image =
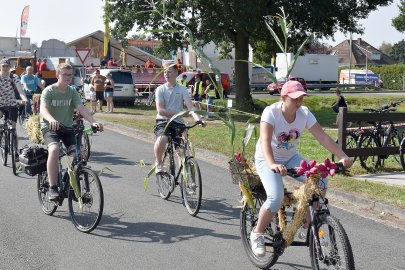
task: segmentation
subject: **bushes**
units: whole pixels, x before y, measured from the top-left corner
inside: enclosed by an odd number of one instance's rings
[[[379,67],[375,66],[370,66],[369,69],[375,73],[380,75],[380,77],[384,84],[384,89],[397,90],[402,90],[403,88],[405,72],[405,65],[403,64],[397,64],[395,65],[387,65]]]

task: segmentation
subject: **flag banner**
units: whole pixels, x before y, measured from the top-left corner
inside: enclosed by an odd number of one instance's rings
[[[110,32],[109,21],[110,23],[109,14],[109,4],[108,0],[105,1],[104,14],[105,31],[104,36],[104,52],[103,56],[107,59],[107,55],[111,52],[109,52],[110,46],[109,41],[110,43]]]
[[[28,5],[26,6],[25,6],[22,12],[21,19],[20,33],[20,37],[24,37],[26,35],[28,23],[29,11],[29,5]]]

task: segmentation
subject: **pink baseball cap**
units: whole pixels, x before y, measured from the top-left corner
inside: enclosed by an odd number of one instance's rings
[[[305,95],[306,97],[307,95],[307,94],[301,83],[297,81],[291,80],[292,81],[288,81],[282,86],[281,95],[282,96],[288,96],[291,98],[295,99]]]

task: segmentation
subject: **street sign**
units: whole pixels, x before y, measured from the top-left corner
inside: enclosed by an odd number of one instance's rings
[[[366,79],[367,79],[368,82],[377,81],[379,81],[379,74],[368,74],[367,77],[366,76],[366,74],[354,74],[355,76],[355,82],[358,83],[362,83],[366,82]]]
[[[78,56],[83,65],[84,65],[84,63],[90,53],[91,49],[89,48],[79,48],[75,49],[76,53]]]

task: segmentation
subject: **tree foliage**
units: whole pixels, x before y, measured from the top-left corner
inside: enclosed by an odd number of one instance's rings
[[[398,16],[393,19],[392,20],[392,24],[395,28],[397,30],[400,32],[405,32],[405,0],[401,0],[399,5],[398,6],[400,13]]]
[[[235,62],[236,96],[237,102],[251,102],[248,72],[248,48],[249,44],[258,51],[262,48],[269,49],[271,54],[278,52],[277,46],[265,26],[266,16],[278,13],[280,7],[284,7],[286,13],[292,23],[289,42],[292,52],[296,52],[298,47],[310,33],[316,33],[316,37],[333,37],[334,33],[339,31],[346,32],[361,33],[362,29],[358,22],[361,19],[367,18],[368,14],[379,7],[390,4],[393,0],[337,0],[333,1],[315,0],[254,0],[250,1],[242,0],[230,0],[224,1],[208,0],[110,0],[111,10],[111,20],[114,25],[112,32],[115,38],[122,39],[133,29],[141,31],[150,31],[155,39],[159,39],[167,50],[178,48],[182,41],[187,37],[184,30],[170,20],[164,20],[162,14],[186,25],[193,33],[194,38],[199,41],[200,46],[212,41],[217,44],[224,42],[231,42],[235,49]],[[260,61],[267,62],[269,57],[259,56]],[[280,31],[275,24],[276,33]]]
[[[380,51],[387,55],[390,55],[392,48],[393,45],[391,43],[387,43],[383,41],[380,47],[378,48],[379,50]]]
[[[313,39],[303,51],[303,53],[308,54],[306,53],[315,54],[330,54],[332,51],[332,46],[328,45],[330,44],[323,43],[317,39]]]
[[[405,63],[405,40],[403,40],[393,45],[391,51],[390,56],[394,58],[394,59],[398,61],[398,63]]]

